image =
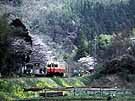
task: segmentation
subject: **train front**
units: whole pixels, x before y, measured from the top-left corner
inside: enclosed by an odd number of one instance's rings
[[[54,76],[58,76],[63,77],[64,76],[66,71],[65,70],[65,64],[58,62],[53,61],[49,61],[49,63],[48,61],[46,66],[47,72],[47,76],[51,76],[50,77]]]

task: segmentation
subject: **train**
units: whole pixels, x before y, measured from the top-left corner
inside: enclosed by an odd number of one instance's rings
[[[21,76],[28,76],[43,77],[55,77],[53,76],[58,77],[56,76],[63,77],[72,77],[79,76],[88,75],[94,73],[95,70],[92,65],[91,67],[90,65],[89,69],[81,68],[68,68],[68,65],[66,63],[57,61],[48,61],[44,66],[43,64],[41,65],[40,63],[36,62],[30,63],[26,63],[25,66],[22,67],[21,72],[19,72],[19,76],[21,73]]]
[[[37,63],[26,63],[24,67],[22,68],[21,73],[25,75],[33,75],[37,77],[42,76],[47,76],[51,77],[56,76],[64,77],[67,73],[67,65],[66,67],[65,63],[60,62],[56,61],[49,61],[45,64],[47,65],[41,66],[40,63],[36,62]]]
[[[49,61],[46,66],[47,73],[46,71],[47,76],[53,76],[53,75],[57,76],[61,76],[61,77],[65,76],[66,70],[65,64],[58,62],[53,62]]]

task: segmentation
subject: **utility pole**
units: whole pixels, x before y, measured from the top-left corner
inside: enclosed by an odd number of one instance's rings
[[[97,34],[95,32],[95,35],[93,45],[93,51],[94,63],[94,69],[96,67],[96,63],[95,63],[97,59]]]
[[[94,69],[96,67],[96,63],[95,63],[97,59],[97,35],[99,32],[99,26],[94,17],[93,16],[94,25],[95,23],[96,31],[94,33],[94,54],[93,52],[94,58]],[[95,13],[95,15],[96,15],[96,14]]]

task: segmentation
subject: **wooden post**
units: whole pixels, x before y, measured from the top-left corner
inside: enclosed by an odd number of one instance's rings
[[[74,95],[75,97],[75,93],[76,91],[74,86],[74,88]]]
[[[47,91],[45,89],[45,99],[47,96]]]
[[[125,88],[124,90],[123,88],[124,94],[125,97],[126,92]]]
[[[96,96],[96,91],[94,89],[94,99]]]
[[[88,94],[88,92],[89,91],[85,90],[85,93]]]
[[[100,97],[102,97],[102,88],[100,88]]]

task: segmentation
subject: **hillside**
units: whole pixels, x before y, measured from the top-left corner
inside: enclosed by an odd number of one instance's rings
[[[65,55],[69,58],[66,60],[77,60],[81,57],[85,56],[89,54],[93,56],[93,52],[94,39],[96,35],[103,34],[107,34],[111,35],[114,33],[126,33],[131,34],[132,27],[133,29],[135,25],[134,18],[134,7],[135,3],[134,0],[108,0],[108,2],[105,1],[107,0],[102,0],[102,2],[99,0],[94,1],[92,0],[71,0],[63,1],[59,0],[53,1],[49,0],[45,1],[39,0],[40,1],[35,0],[32,2],[25,0],[22,1],[18,0],[15,2],[14,0],[8,1],[7,2],[3,0],[1,4],[1,10],[3,13],[7,13],[10,19],[14,19],[16,17],[20,18],[21,17],[23,22],[31,32],[32,34],[36,34],[37,35],[41,38],[43,38],[43,42],[47,47],[52,49],[52,52],[55,57],[62,60]],[[79,53],[76,52],[79,51],[79,47],[84,47],[79,44],[85,45],[86,42],[86,46],[83,53],[84,55],[78,57]],[[80,34],[84,34],[84,37],[85,43],[80,41]],[[3,10],[5,6],[3,5],[6,5],[6,12]]]
[[[0,78],[7,78],[11,77],[11,80],[0,80],[0,97],[5,98],[9,96],[9,99],[18,98],[33,97],[33,94],[23,94],[23,87],[27,87],[31,86],[40,87],[78,86],[103,87],[114,87],[116,86],[122,88],[134,88],[135,80],[135,13],[135,0],[0,0]],[[69,70],[68,76],[81,76],[83,77],[79,78],[78,77],[69,79],[67,78],[53,78],[37,79],[21,78],[21,76],[27,76],[22,73],[21,69],[26,67],[27,64],[39,63],[41,68],[45,68],[47,63],[50,60],[59,61],[65,63]],[[75,71],[79,72],[78,75],[75,75]],[[34,77],[34,74],[30,75]],[[17,79],[12,78],[16,77]],[[9,89],[11,92],[9,93]]]

